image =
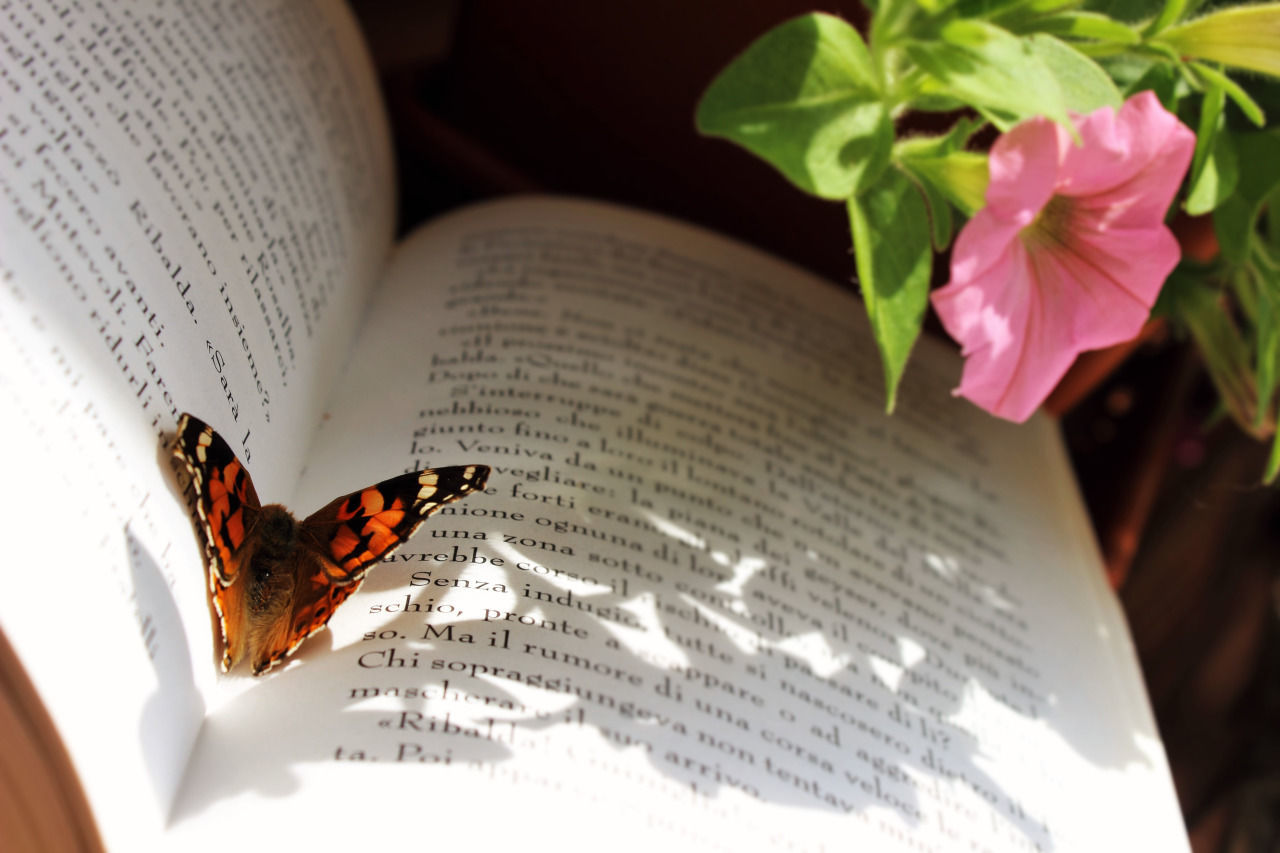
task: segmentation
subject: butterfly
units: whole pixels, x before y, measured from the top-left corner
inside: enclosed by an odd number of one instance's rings
[[[227,671],[246,658],[254,675],[261,675],[296,650],[303,641],[326,625],[336,608],[356,591],[369,568],[409,538],[426,517],[444,505],[483,488],[490,468],[480,465],[447,467],[400,475],[334,500],[300,522],[280,504],[262,505],[246,468],[214,429],[190,414],[181,415],[173,453],[189,469],[209,572],[210,593],[223,639],[222,671]]]

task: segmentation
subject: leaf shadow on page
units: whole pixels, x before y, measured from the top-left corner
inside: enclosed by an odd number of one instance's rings
[[[193,818],[221,801],[253,792],[262,797],[283,798],[297,794],[304,786],[305,772],[299,765],[335,762],[340,747],[347,757],[374,752],[366,747],[367,732],[384,732],[391,722],[397,722],[397,709],[355,710],[360,688],[352,689],[352,659],[334,646],[332,632],[326,628],[306,641],[281,668],[256,679],[242,666],[223,678],[236,683],[238,694],[207,715],[186,781],[170,819],[174,824]],[[447,751],[451,761],[499,762],[509,757],[510,751],[499,741],[469,738],[467,744],[438,751],[442,761]],[[373,570],[360,591],[344,607],[359,607],[369,593],[378,591],[379,569]],[[422,707],[422,703],[405,702],[406,711]],[[377,760],[389,763],[385,751]],[[425,672],[421,683],[431,681]]]
[[[404,606],[372,630],[400,636],[334,648],[332,631],[312,637],[286,669],[262,680],[210,715],[174,820],[183,821],[248,790],[269,797],[288,797],[306,788],[304,764],[335,763],[336,749],[361,750],[387,764],[452,764],[448,772],[496,771],[514,755],[508,737],[530,742],[563,727],[588,731],[619,760],[641,756],[673,791],[694,789],[710,799],[728,790],[754,801],[842,815],[890,812],[889,822],[909,827],[931,821],[920,793],[930,786],[952,786],[970,810],[981,796],[1005,815],[1007,833],[1052,848],[1035,819],[1003,804],[1022,799],[985,771],[979,740],[948,720],[972,695],[1002,695],[1004,686],[958,675],[945,685],[937,644],[915,610],[895,637],[828,629],[836,609],[851,627],[859,624],[850,585],[829,585],[825,601],[795,595],[778,566],[691,546],[688,533],[671,536],[672,550],[684,559],[676,596],[632,580],[625,596],[511,571],[515,558],[528,565],[555,562],[499,546],[503,536],[490,529],[486,554],[513,558],[506,566],[451,571],[447,562],[418,560],[427,550],[422,535],[405,547],[406,562],[380,565],[346,607],[367,611],[372,604]],[[563,619],[589,633],[588,639],[520,624],[519,643],[536,646],[535,652],[487,651],[486,640],[505,622],[471,618],[443,619],[425,608],[451,603],[464,613],[516,609],[484,598],[474,583],[503,583],[523,600],[542,594],[546,618]],[[558,689],[532,688],[507,680],[513,667],[559,679]],[[410,585],[419,565],[431,568],[431,580],[469,580],[471,588]],[[361,655],[384,661],[390,647],[404,666],[360,671]],[[1019,712],[992,698],[1001,725],[1017,725]],[[551,600],[591,602],[595,612],[554,610]],[[623,607],[641,624],[640,632],[604,615]],[[603,641],[626,636],[604,664]],[[544,660],[543,649],[556,650],[560,660]],[[435,659],[448,662],[443,671],[428,668]],[[422,640],[426,625],[433,625],[434,639]],[[467,700],[482,697],[482,711]]]
[[[177,607],[168,584],[148,549],[126,525],[124,537],[133,590],[131,596],[140,637],[155,672],[156,687],[146,701],[140,718],[138,735],[143,758],[158,800],[166,804],[173,802],[204,712],[204,704],[195,684],[189,647]]]
[[[620,327],[600,321],[609,350],[634,353],[636,377],[681,364],[735,376],[677,393],[642,395],[620,377],[581,456],[527,435],[515,451],[486,436],[457,449],[494,468],[489,489],[443,509],[370,578],[286,669],[263,679],[211,715],[175,819],[197,830],[240,818],[242,805],[268,815],[296,845],[304,828],[329,833],[331,821],[310,818],[340,805],[345,815],[431,818],[433,831],[470,804],[485,810],[471,840],[515,842],[542,828],[590,839],[587,819],[609,822],[610,840],[665,819],[692,833],[714,816],[708,846],[753,849],[908,836],[950,850],[970,839],[1017,849],[1073,848],[1073,827],[1038,825],[1046,811],[1086,824],[1096,815],[1070,802],[1129,801],[1123,770],[1155,764],[1127,728],[1128,687],[1109,684],[1119,667],[1030,684],[1032,702],[1021,697],[1024,666],[999,655],[999,630],[1031,636],[1071,610],[1097,619],[1079,576],[1049,589],[1073,594],[1034,606],[1019,597],[1048,560],[1031,550],[992,556],[959,536],[978,525],[984,498],[963,471],[1002,476],[967,439],[1045,450],[978,421],[986,414],[945,404],[956,375],[934,376],[918,361],[892,420],[880,414],[882,383],[873,354],[853,352],[836,312],[793,310],[744,273],[716,309],[695,298],[725,282],[715,268],[698,264],[697,274],[670,286],[661,329],[622,347]],[[373,382],[328,427],[353,439],[320,445],[324,456],[358,459],[405,427],[380,425]],[[985,522],[1012,526],[1058,509],[1036,483],[1037,467]],[[553,387],[575,366],[538,351],[512,359],[530,388]],[[1096,649],[1055,648],[1043,640],[1022,661],[1075,656],[1089,665],[1114,661]],[[561,384],[539,423],[547,428],[581,399]],[[690,341],[716,335],[738,361],[701,355]],[[577,230],[559,238],[556,248],[604,254]],[[601,317],[644,307],[640,288]],[[562,282],[580,306],[591,294],[570,275]],[[506,270],[536,296],[540,274]],[[652,268],[679,269],[683,259],[665,249]],[[380,763],[336,761],[339,745]],[[1087,629],[1046,633],[1087,645]],[[752,323],[722,323],[730,304]],[[387,365],[360,362],[360,375],[380,375]],[[657,441],[681,443],[676,452],[648,450]]]

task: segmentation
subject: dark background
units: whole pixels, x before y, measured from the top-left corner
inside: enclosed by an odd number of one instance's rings
[[[772,25],[816,7],[784,0],[751,3],[569,0],[550,3],[364,0],[355,4],[381,73],[396,140],[402,230],[468,201],[529,189],[583,195],[631,204],[702,224],[756,245],[853,289],[849,233],[843,206],[803,196],[768,167],[726,142],[698,137],[692,118],[701,91],[733,56]],[[1280,850],[1280,651],[1277,612],[1280,605],[1280,491],[1257,485],[1267,449],[1213,418],[1215,401],[1193,352],[1168,330],[1158,330],[1094,390],[1061,403],[1063,429],[1109,571],[1126,608],[1196,851]],[[835,3],[820,8],[859,23],[866,21],[861,5]],[[938,284],[945,280],[945,258],[934,269]]]

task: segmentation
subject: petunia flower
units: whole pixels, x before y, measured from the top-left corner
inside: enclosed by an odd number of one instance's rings
[[[1148,91],[1130,97],[1117,112],[1108,106],[1075,120],[1079,145],[1067,129],[1043,117],[1023,121],[999,138],[991,149],[986,203],[963,228],[953,247],[950,282],[932,295],[932,303],[947,330],[961,345],[966,361],[957,394],[1001,417],[1021,423],[1035,411],[1080,352],[1126,341],[1139,333],[1164,282],[1180,258],[1179,245],[1163,220],[1192,156],[1196,137]]]

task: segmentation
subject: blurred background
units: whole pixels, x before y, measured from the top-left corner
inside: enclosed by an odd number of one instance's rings
[[[568,0],[550,3],[354,0],[382,78],[397,147],[401,231],[466,202],[521,191],[565,193],[612,200],[679,217],[737,237],[856,291],[844,206],[803,196],[763,164],[726,142],[698,137],[692,117],[701,92],[719,70],[752,40],[785,18],[819,8],[861,25],[866,13],[859,4],[815,6],[783,0],[747,3],[658,1],[605,3]],[[1156,329],[1090,390],[1073,389],[1054,400],[1110,577],[1128,615],[1196,853],[1280,850],[1280,583],[1280,489],[1257,484],[1267,449],[1214,417],[1215,398],[1191,349],[1166,330]],[[946,279],[945,258],[934,266],[939,285]]]

